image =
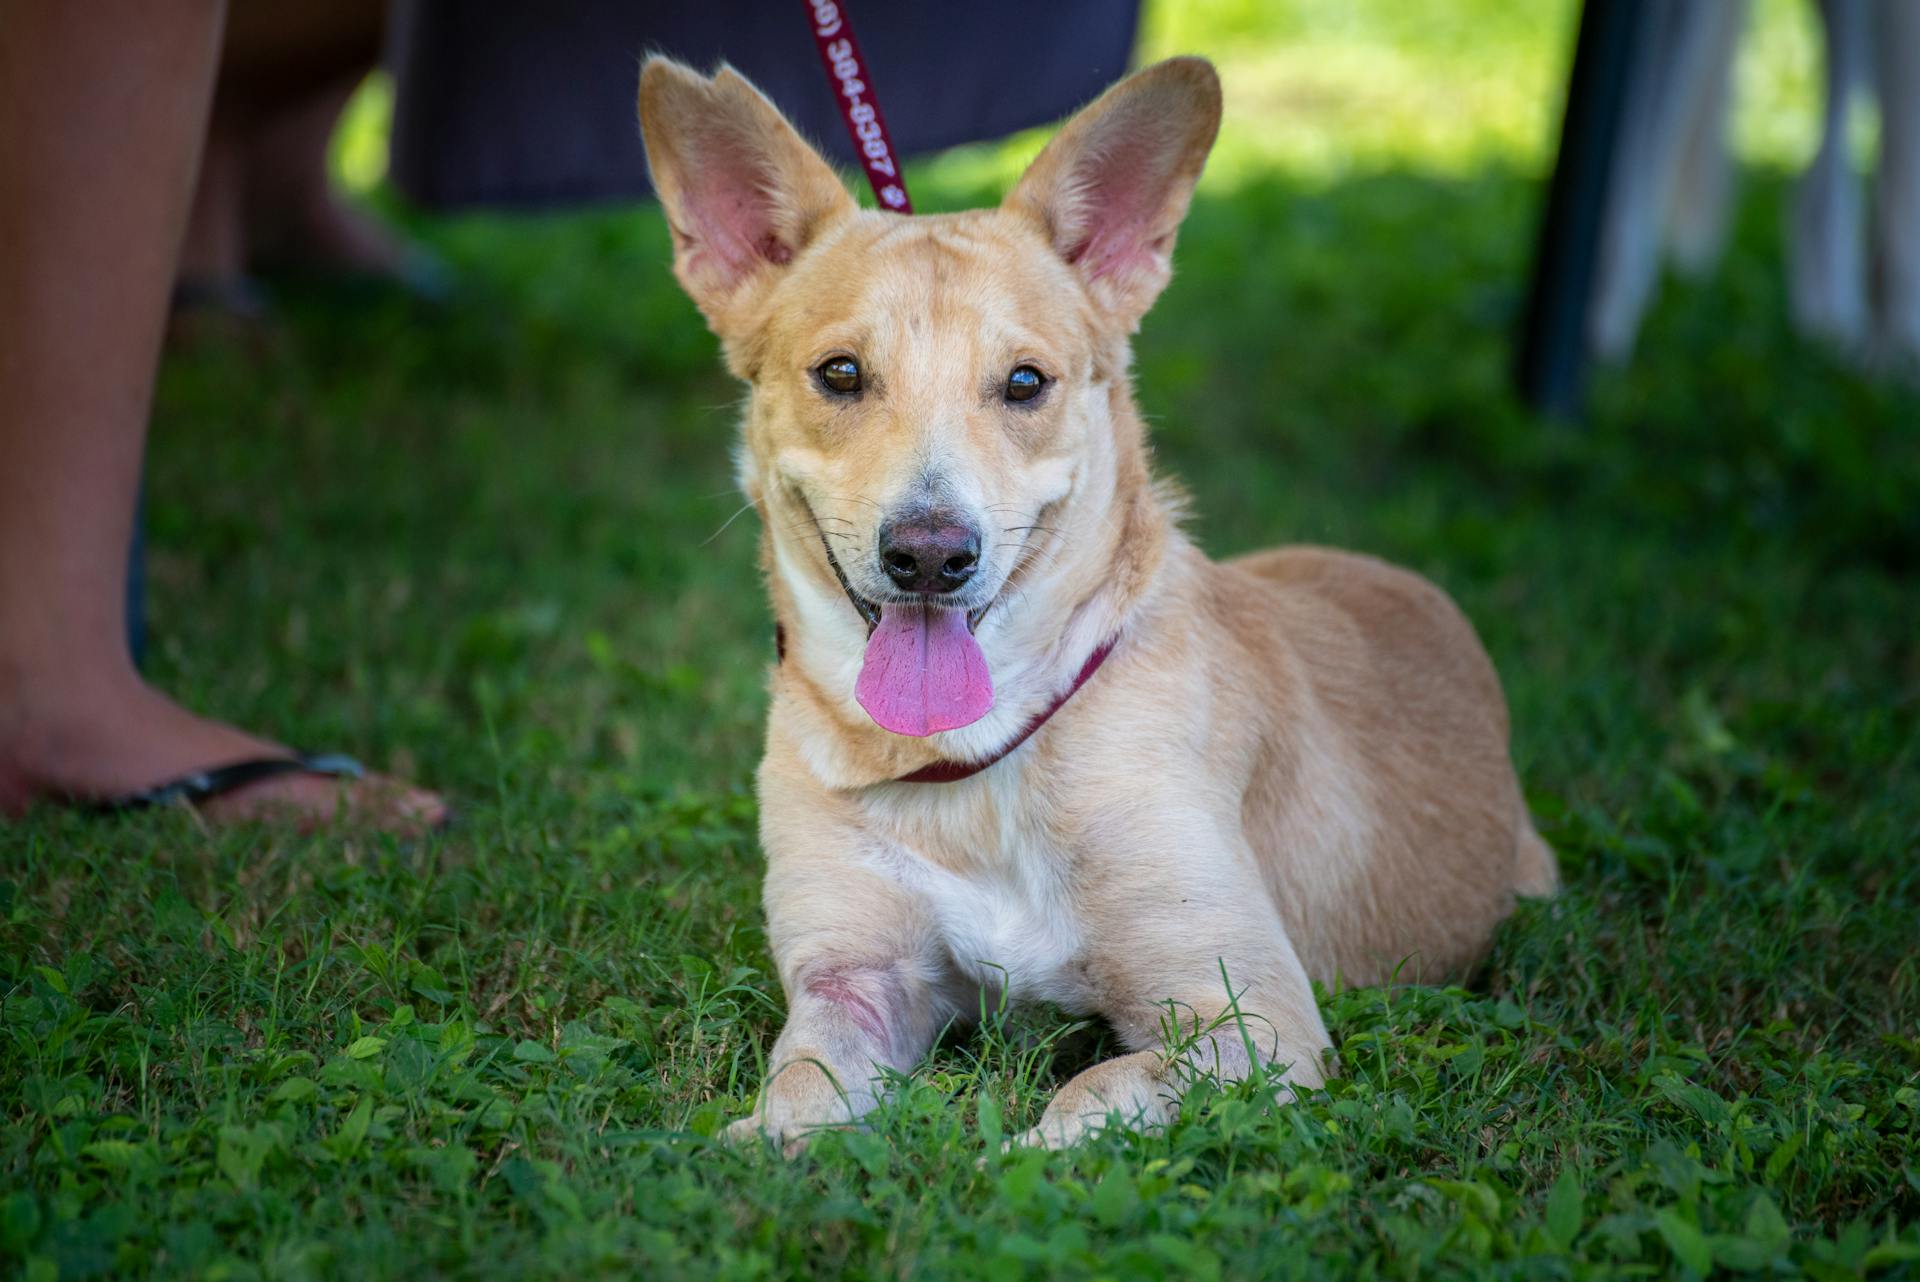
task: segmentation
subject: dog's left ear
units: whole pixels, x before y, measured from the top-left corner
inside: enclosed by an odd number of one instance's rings
[[[1120,82],[1072,118],[1041,152],[1002,206],[1037,220],[1057,252],[1075,267],[1094,299],[1129,329],[1135,327],[1170,278],[1172,245],[1222,118],[1219,79],[1209,61],[1182,56],[1158,63]]]

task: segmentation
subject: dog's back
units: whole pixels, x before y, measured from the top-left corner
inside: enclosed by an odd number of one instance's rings
[[[1314,547],[1286,547],[1212,566],[1209,600],[1224,633],[1276,682],[1276,707],[1264,710],[1268,748],[1242,810],[1246,831],[1309,974],[1320,980],[1372,984],[1400,972],[1409,980],[1457,973],[1474,962],[1516,895],[1549,895],[1558,881],[1552,853],[1532,828],[1509,756],[1507,713],[1496,675],[1469,623],[1444,593],[1423,578],[1369,557]]]

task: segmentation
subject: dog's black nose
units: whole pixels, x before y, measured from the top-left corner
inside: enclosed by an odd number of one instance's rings
[[[972,527],[944,514],[936,513],[923,517],[887,522],[880,531],[879,555],[884,572],[898,587],[911,592],[935,594],[956,590],[972,576],[979,562],[980,534]]]

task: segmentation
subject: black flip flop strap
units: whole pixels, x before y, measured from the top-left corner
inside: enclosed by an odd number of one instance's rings
[[[198,804],[263,780],[293,774],[307,774],[348,779],[360,779],[366,773],[360,763],[342,754],[299,754],[292,757],[249,759],[193,773],[148,789],[99,803],[97,808],[104,811],[120,812],[181,803]]]

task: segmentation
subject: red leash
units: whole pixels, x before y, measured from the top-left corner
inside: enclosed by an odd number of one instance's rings
[[[1104,643],[1086,660],[1071,686],[1042,711],[1034,716],[1015,738],[984,759],[975,762],[937,761],[900,777],[894,782],[911,783],[949,783],[972,777],[1005,758],[1026,741],[1059,711],[1087,682],[1110,655],[1117,641],[1117,637]]]
[[[816,46],[836,92],[836,101],[849,135],[862,158],[864,172],[882,208],[907,215],[913,211],[865,63],[842,4],[835,0],[807,0]]]
[[[1069,688],[1033,717],[1013,739],[985,758],[974,762],[939,760],[897,778],[892,782],[911,783],[941,783],[956,782],[976,775],[1007,757],[1046,724],[1089,680],[1108,658],[1119,640],[1117,636],[1100,645],[1084,663]],[[783,663],[787,649],[784,628],[776,623],[775,634],[777,662]]]

